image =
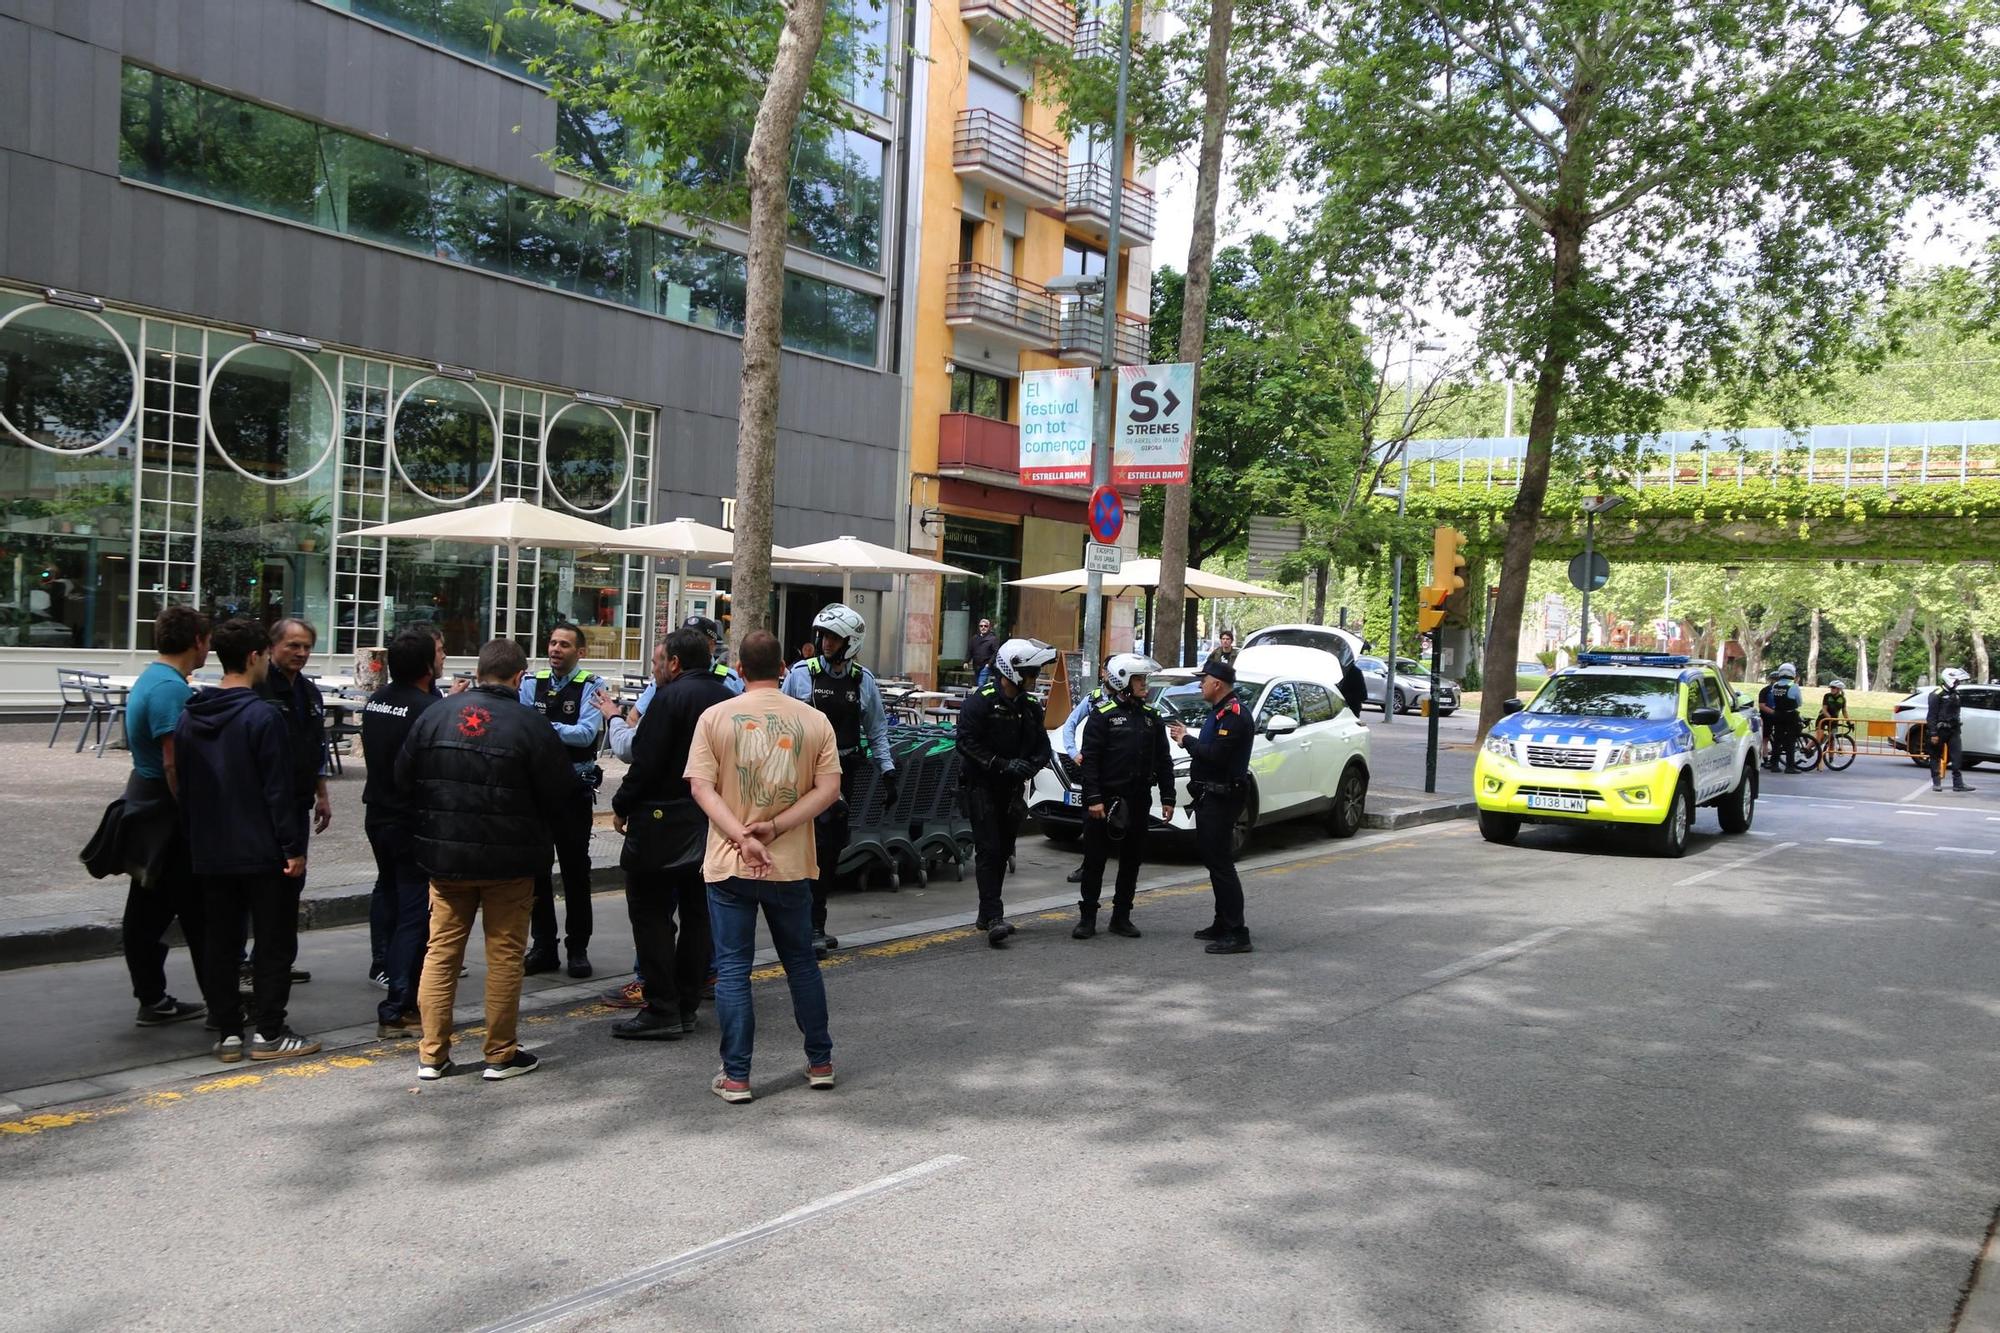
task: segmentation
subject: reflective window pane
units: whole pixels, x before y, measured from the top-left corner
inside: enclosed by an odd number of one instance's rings
[[[304,617],[323,632],[330,626],[331,524],[336,468],[322,467],[305,480],[274,486],[249,480],[212,461],[202,481],[202,543],[198,602],[218,619],[247,614],[267,625],[287,616]]]
[[[427,254],[433,251],[431,195],[425,159],[391,146],[325,129],[320,135],[322,183],[318,224],[347,234]]]
[[[795,152],[791,196],[791,233],[793,242],[817,253],[870,269],[879,269],[881,261],[883,143],[866,135],[834,128],[823,141],[815,142],[802,137]]]
[[[18,314],[0,329],[0,418],[16,432],[45,447],[68,450],[92,450],[110,439],[130,412],[134,388],[131,365],[120,343],[99,320],[81,311],[46,306]]]
[[[746,278],[744,258],[692,240],[665,233],[655,233],[649,308],[678,321],[738,334],[743,329]]]
[[[509,272],[510,260],[507,225],[507,187],[502,181],[432,162],[428,172],[434,228],[435,256],[498,272]]]
[[[47,648],[126,648],[131,609],[133,448],[122,442],[95,454],[63,458],[7,440],[0,440],[0,646]]]
[[[785,277],[784,310],[784,342],[786,346],[860,364],[875,363],[879,302],[873,297],[802,275],[789,273]]]
[[[599,512],[608,508],[623,489],[628,469],[627,445],[619,423],[606,409],[595,405],[578,403],[560,409],[549,427],[545,458],[545,479],[558,498],[572,508],[586,512]]]
[[[320,372],[300,354],[283,348],[249,345],[220,361],[209,387],[208,422],[214,441],[232,463],[253,477],[273,481],[299,478],[318,468],[331,455],[336,419],[332,395]]]
[[[384,543],[384,593],[380,619],[386,626],[401,627],[422,622],[434,624],[442,631],[448,655],[474,656],[490,636],[493,623],[496,555],[491,546],[439,541],[392,541]],[[387,517],[392,522],[437,512],[438,506],[393,487]],[[533,561],[533,552],[523,552],[523,563]]]
[[[131,66],[125,67],[121,109],[121,159],[128,173],[161,185],[297,221],[313,221],[319,181],[315,126],[296,117],[189,85]]]
[[[425,497],[443,504],[463,501],[483,489],[492,473],[496,452],[493,418],[477,388],[462,381],[433,377],[412,385],[396,410],[392,433],[396,464],[405,480]]]
[[[876,114],[886,114],[889,79],[895,55],[890,46],[890,8],[885,0],[839,0],[837,7],[852,16],[851,30],[839,40],[850,59],[851,69],[844,91],[849,101]]]

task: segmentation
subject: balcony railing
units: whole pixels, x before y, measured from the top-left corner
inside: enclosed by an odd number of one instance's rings
[[[1101,306],[1093,302],[1071,301],[1063,306],[1059,319],[1059,335],[1055,346],[1049,350],[1064,363],[1075,365],[1099,365],[1103,331]],[[1114,365],[1142,365],[1148,362],[1149,321],[1137,316],[1119,313],[1114,334]]]
[[[1058,334],[1059,312],[1057,297],[1043,288],[995,268],[977,264],[957,264],[949,271],[946,316],[948,325],[973,328],[1027,349],[1051,347]]]
[[[954,131],[953,165],[960,176],[1038,206],[1053,207],[1065,199],[1065,151],[1059,143],[1026,130],[1020,125],[981,107],[959,112]]]
[[[1069,166],[1065,199],[1065,218],[1071,225],[1090,231],[1101,239],[1108,235],[1113,173],[1106,166],[1095,163],[1082,163]],[[1124,184],[1121,224],[1121,245],[1128,241],[1142,243],[1150,241],[1155,235],[1156,211],[1153,191],[1128,179]]]
[[[1013,423],[966,413],[948,413],[939,416],[939,469],[973,469],[1017,476],[1019,460],[1018,426]]]
[[[1093,19],[1078,23],[1073,43],[1074,54],[1080,59],[1114,58],[1117,54],[1116,38],[1109,25],[1101,20]]]
[[[969,26],[980,27],[991,24],[1029,21],[1045,35],[1055,41],[1069,44],[1078,26],[1074,7],[1059,0],[960,0],[960,16]]]

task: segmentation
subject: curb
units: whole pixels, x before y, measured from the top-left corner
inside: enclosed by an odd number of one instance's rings
[[[1443,799],[1422,804],[1398,808],[1383,812],[1367,811],[1363,816],[1362,827],[1368,829],[1394,831],[1470,817],[1476,813],[1476,801],[1471,798]]]
[[[17,929],[0,929],[0,971],[121,956],[123,952],[122,915],[71,913],[29,919]],[[359,924],[368,921],[373,890],[373,881],[331,888],[300,903],[298,928],[301,932]],[[593,878],[601,872],[618,872],[617,858],[592,863]],[[609,893],[622,893],[622,879],[617,887],[593,891],[593,900]],[[181,943],[178,922],[168,936],[169,943]],[[559,872],[553,876],[559,893],[562,879]]]

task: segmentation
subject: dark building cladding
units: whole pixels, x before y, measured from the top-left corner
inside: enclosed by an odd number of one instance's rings
[[[355,403],[390,412],[408,391],[403,369],[445,364],[478,372],[497,436],[513,451],[515,386],[547,398],[533,450],[556,447],[586,417],[559,404],[587,392],[648,409],[619,419],[629,445],[651,431],[649,514],[716,521],[733,488],[743,264],[723,229],[706,241],[649,228],[573,221],[548,205],[568,188],[540,157],[570,141],[548,96],[505,51],[452,50],[469,13],[505,14],[498,0],[68,0],[0,0],[0,285],[14,289],[0,316],[51,287],[101,298],[117,335],[150,355],[165,327],[141,334],[135,312],[180,324],[182,337],[228,331],[201,359],[215,377],[227,339],[275,329],[327,344],[323,365],[353,434]],[[886,90],[857,89],[856,108],[874,134],[837,136],[818,178],[802,179],[785,293],[788,356],[784,357],[777,485],[778,540],[795,544],[845,532],[888,543],[897,539],[902,388],[884,332],[895,325],[895,192],[881,188],[902,169]],[[290,373],[319,402],[306,371],[243,351],[221,382],[249,386]],[[486,474],[445,463],[408,480],[417,493],[448,502]],[[57,320],[17,318],[15,338],[65,336]],[[178,375],[159,361],[139,367],[146,383],[180,394]],[[233,408],[221,399],[185,409],[206,426]],[[105,469],[131,453],[117,445],[89,457]],[[115,621],[138,611],[123,604],[91,613]],[[39,452],[1,430],[0,449]],[[107,630],[92,644],[125,647]]]

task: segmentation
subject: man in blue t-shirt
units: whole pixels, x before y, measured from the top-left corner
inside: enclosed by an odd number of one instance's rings
[[[156,660],[146,666],[127,696],[125,724],[132,767],[125,791],[127,845],[158,845],[143,863],[157,870],[133,876],[122,922],[123,950],[139,1008],[136,1021],[139,1026],[160,1026],[199,1017],[206,1012],[204,1004],[181,1002],[167,992],[164,964],[169,951],[163,937],[178,917],[198,986],[204,977],[204,917],[169,779],[174,731],[192,691],[187,679],[207,662],[211,622],[191,605],[171,605],[156,619],[154,630]]]

